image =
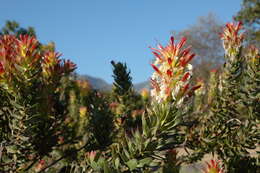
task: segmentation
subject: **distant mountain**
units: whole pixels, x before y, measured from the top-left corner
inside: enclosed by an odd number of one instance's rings
[[[150,82],[148,81],[144,81],[146,82],[142,82],[140,83],[134,84],[134,89],[139,92],[140,91],[145,88],[149,90],[151,89],[150,84]]]
[[[77,78],[83,80],[88,80],[93,88],[99,90],[104,91],[108,91],[112,89],[112,85],[109,84],[104,80],[100,78],[94,77],[87,75],[78,75]]]
[[[88,75],[77,75],[77,79],[86,80],[88,80],[93,88],[98,90],[105,91],[110,91],[112,88],[112,84],[107,83],[106,81],[100,78],[95,77]],[[142,82],[140,83],[134,84],[134,89],[138,92],[142,90],[140,89],[147,88],[145,89],[150,89],[150,85],[149,81],[144,81],[146,82]]]

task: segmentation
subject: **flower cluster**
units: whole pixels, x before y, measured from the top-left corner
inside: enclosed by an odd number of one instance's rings
[[[244,34],[239,32],[242,28],[242,23],[240,22],[237,24],[231,23],[227,23],[224,29],[222,34],[220,36],[223,41],[223,46],[226,52],[226,54],[230,56],[234,55],[238,52],[240,48],[244,38]]]
[[[26,81],[29,82],[35,79],[43,79],[49,83],[58,81],[62,76],[67,75],[77,68],[75,64],[68,60],[63,60],[59,59],[60,56],[61,55],[53,51],[48,51],[42,50],[40,44],[36,38],[32,36],[26,35],[20,35],[18,38],[13,35],[4,35],[0,37],[0,83],[2,87],[6,88],[9,92],[13,92],[18,85],[14,82],[20,81],[22,83]],[[51,80],[51,78],[55,80]]]
[[[156,59],[152,66],[155,71],[152,76],[151,80],[151,84],[153,88],[151,92],[151,96],[159,103],[164,102],[175,102],[179,106],[183,101],[186,96],[190,96],[193,92],[195,90],[199,88],[199,86],[190,87],[190,79],[192,75],[192,65],[188,63],[194,58],[195,54],[190,51],[192,47],[183,48],[186,42],[186,38],[182,38],[180,42],[177,44],[174,43],[174,37],[171,37],[170,41],[168,45],[164,47],[162,45],[158,45],[158,48],[152,48],[154,56],[155,54]]]
[[[18,40],[15,36],[11,35],[5,35],[0,38],[0,60],[2,61],[2,65],[4,65],[7,71],[12,70],[12,68],[17,68],[17,64],[18,65],[25,69],[23,70],[28,70],[33,67],[36,62],[40,59],[40,55],[37,52],[37,47],[39,44],[37,40],[33,37],[30,37],[26,35],[21,35]]]
[[[48,51],[44,53],[42,66],[43,72],[43,77],[44,75],[47,79],[52,76],[58,75],[59,76],[62,74],[67,74],[75,70],[76,66],[76,65],[69,60],[63,60],[59,59],[61,55],[61,54],[56,52],[50,51]]]

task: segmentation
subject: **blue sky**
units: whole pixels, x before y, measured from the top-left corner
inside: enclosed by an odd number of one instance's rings
[[[2,27],[6,20],[15,20],[23,27],[34,26],[39,40],[44,43],[51,41],[55,41],[57,50],[63,54],[63,58],[70,59],[77,64],[79,74],[86,74],[102,78],[111,84],[112,80],[112,68],[110,62],[112,60],[126,62],[131,71],[134,83],[144,81],[148,79],[152,73],[152,69],[149,65],[153,57],[148,46],[155,46],[158,41],[164,43],[169,39],[172,30],[180,31],[195,23],[199,16],[205,16],[210,12],[214,13],[221,21],[225,22],[232,21],[232,17],[238,12],[241,7],[242,0],[73,0],[10,0],[6,1],[2,0],[0,7],[0,26]]]

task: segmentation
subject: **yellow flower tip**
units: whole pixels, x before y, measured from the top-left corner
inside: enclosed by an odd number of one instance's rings
[[[149,93],[148,89],[144,88],[143,88],[140,93],[143,99],[148,99],[149,97]]]
[[[86,116],[87,111],[87,107],[83,106],[82,105],[79,109],[80,117],[82,118]]]

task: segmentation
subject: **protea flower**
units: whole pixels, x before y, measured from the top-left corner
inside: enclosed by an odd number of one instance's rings
[[[206,161],[207,167],[203,169],[203,173],[224,173],[223,167],[222,169],[220,165],[219,166],[219,161],[212,160],[209,162],[211,163],[207,162]]]
[[[15,61],[17,57],[18,43],[18,39],[16,39],[16,37],[12,35],[4,35],[0,37],[0,60],[4,62],[4,64],[10,64]]]
[[[66,74],[70,73],[71,72],[76,69],[76,65],[69,60],[61,60],[60,58],[61,54],[56,52],[50,51],[46,51],[43,57],[42,69],[43,67],[43,76],[47,78],[47,79],[51,76],[59,75],[57,76],[59,76],[65,73]]]
[[[20,52],[21,57],[31,57],[36,55],[34,54],[37,47],[39,43],[38,42],[36,38],[34,37],[32,37],[28,35],[20,35],[20,40],[18,42],[19,54]],[[37,58],[39,58],[38,56]]]
[[[222,34],[220,36],[223,41],[223,46],[225,50],[227,55],[230,57],[235,57],[231,55],[236,55],[238,52],[240,48],[244,38],[244,34],[239,33],[242,28],[242,23],[240,22],[236,24],[232,23],[227,23],[224,29]]]
[[[190,79],[192,75],[192,65],[188,63],[194,58],[195,54],[190,52],[191,47],[186,47],[188,48],[182,49],[186,41],[186,38],[182,38],[180,42],[177,44],[174,43],[174,37],[171,37],[170,41],[168,45],[164,47],[159,44],[157,49],[153,48],[153,54],[155,55],[156,59],[152,66],[155,71],[152,76],[151,80],[151,84],[153,88],[151,91],[151,95],[158,103],[165,102],[175,102],[179,106],[183,101],[186,96],[190,96],[193,91],[200,87],[198,86],[190,87]]]

